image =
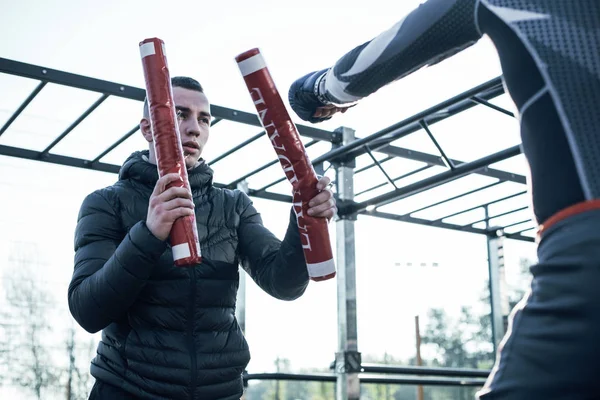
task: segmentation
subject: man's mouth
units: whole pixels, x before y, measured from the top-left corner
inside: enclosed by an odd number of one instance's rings
[[[183,147],[184,156],[187,156],[198,151],[199,147],[198,143],[192,141],[188,141],[188,142],[183,143],[182,147]]]

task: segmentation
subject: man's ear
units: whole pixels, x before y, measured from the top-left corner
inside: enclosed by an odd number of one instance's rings
[[[152,134],[151,125],[148,119],[144,118],[142,118],[140,122],[140,129],[146,141],[150,143],[153,142],[153,138]]]

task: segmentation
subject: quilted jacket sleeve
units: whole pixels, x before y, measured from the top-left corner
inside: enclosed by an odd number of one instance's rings
[[[98,190],[85,198],[80,210],[75,235],[75,249],[74,272],[68,290],[68,302],[71,313],[76,320],[86,331],[94,333],[106,327],[123,316],[134,302],[138,294],[144,286],[157,260],[166,249],[166,242],[161,241],[153,235],[142,221],[133,226],[128,233],[124,232],[119,219],[110,203]]]
[[[263,224],[261,217],[246,194],[241,192],[243,205],[240,224],[238,230],[240,258],[242,265],[252,278],[265,292],[278,299],[285,300],[293,300],[299,298],[307,288],[309,281],[307,269],[294,212],[290,211],[290,219],[286,235],[282,241],[275,237]]]

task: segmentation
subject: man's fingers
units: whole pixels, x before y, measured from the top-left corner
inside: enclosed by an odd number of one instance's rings
[[[192,196],[189,190],[185,188],[179,187],[171,187],[163,192],[156,196],[151,197],[149,204],[151,208],[155,208],[160,206],[174,199],[178,198],[185,199],[192,202]]]
[[[178,173],[170,173],[170,174],[163,175],[165,176],[159,178],[156,184],[152,194],[153,196],[157,196],[164,192],[167,186],[171,183],[181,179],[181,178]]]
[[[330,184],[331,180],[328,176],[323,176],[325,177],[320,178],[318,182],[317,183],[317,189],[319,190],[323,190]]]
[[[335,204],[332,198],[328,200],[311,208],[308,211],[308,215],[320,217],[329,210],[335,208]]]
[[[158,197],[160,202],[166,202],[171,200],[175,198],[179,198],[192,199],[191,193],[188,189],[181,187],[172,187],[162,192]]]
[[[317,109],[313,115],[313,117],[317,118],[321,118],[323,114],[324,110],[321,108],[317,108]]]
[[[314,118],[326,118],[330,117],[339,112],[344,113],[350,108],[354,107],[357,104],[351,104],[353,105],[343,107],[339,107],[329,104],[322,107],[317,108],[317,109],[313,115]]]
[[[337,209],[336,207],[332,207],[320,212],[315,212],[317,213],[311,214],[309,211],[309,215],[312,217],[319,218],[326,218],[330,220],[331,218],[335,216]]]
[[[331,220],[335,215],[337,211],[337,208],[335,207],[333,208],[331,208],[322,213],[319,217],[326,218],[327,220]]]
[[[167,216],[169,220],[174,222],[176,220],[181,217],[189,216],[194,214],[194,210],[189,208],[184,207],[180,207],[175,209],[174,209],[167,212]]]
[[[327,118],[334,114],[335,114],[335,108],[325,108],[324,107],[317,109],[317,110],[314,116],[314,117],[319,118]]]
[[[194,210],[195,206],[192,200],[183,198],[175,198],[171,200],[166,202],[165,202],[163,206],[165,210],[174,210],[174,209],[182,207],[187,208]]]
[[[314,197],[314,198],[309,201],[309,207],[314,207],[327,202],[333,197],[331,191],[327,190],[321,192]]]
[[[313,117],[318,118],[326,118],[332,115],[336,112],[337,108],[335,106],[331,105],[327,105],[322,107],[317,108],[314,114],[313,113]]]

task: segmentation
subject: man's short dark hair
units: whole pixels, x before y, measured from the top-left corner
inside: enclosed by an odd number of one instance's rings
[[[202,85],[196,80],[192,78],[184,76],[177,76],[171,78],[171,83],[172,87],[180,87],[182,88],[200,92],[200,93],[204,93]],[[143,115],[145,118],[149,118],[149,107],[148,102],[146,97],[144,101],[143,111]]]

